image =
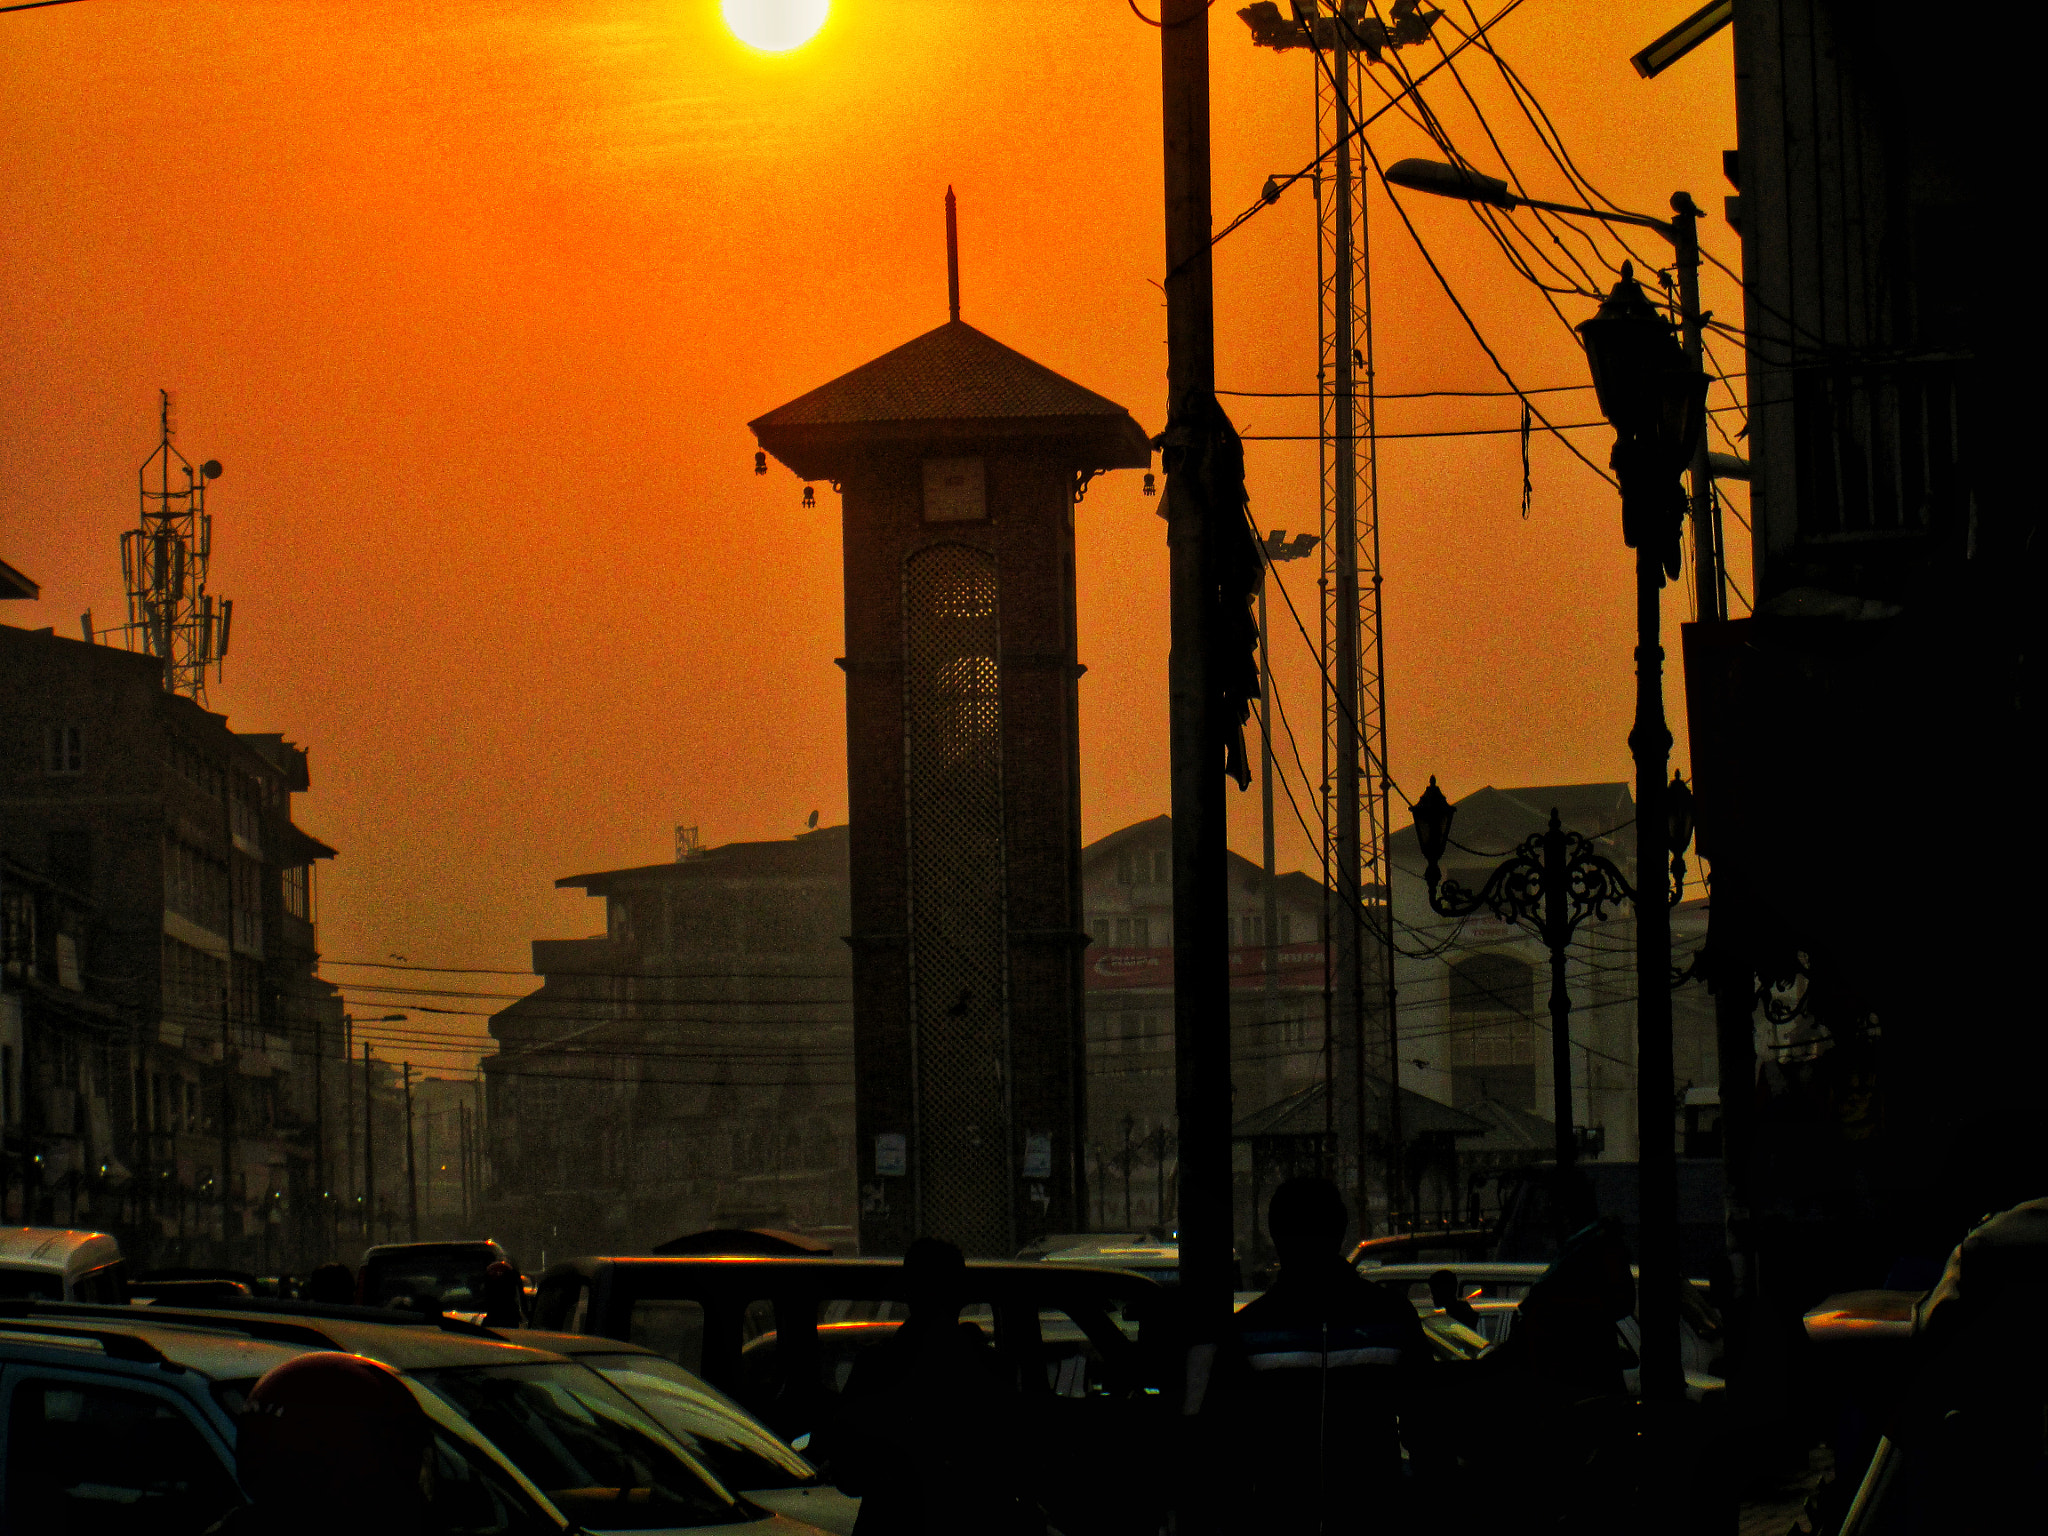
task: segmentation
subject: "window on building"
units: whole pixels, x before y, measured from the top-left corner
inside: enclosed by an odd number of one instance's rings
[[[179,839],[167,837],[165,847],[165,901],[171,910],[215,934],[225,934],[228,927],[229,875],[227,866]]]
[[[283,907],[286,914],[304,921],[312,922],[311,877],[310,864],[287,865],[282,871]]]
[[[220,959],[167,936],[163,941],[162,980],[164,1022],[194,1033],[199,1039],[218,1039],[221,1022],[222,995],[228,984],[227,968]]]
[[[237,853],[231,855],[232,913],[232,941],[235,947],[254,953],[260,953],[263,945],[262,901],[262,866],[254,860]]]
[[[36,908],[31,891],[17,887],[0,888],[0,967],[8,977],[20,980],[34,978],[36,974]]]
[[[1117,883],[1124,885],[1136,884],[1137,878],[1135,857],[1130,851],[1119,852],[1116,858],[1116,875]]]
[[[1118,917],[1115,921],[1115,946],[1122,948],[1150,948],[1150,936],[1149,917],[1134,917]]]
[[[1153,852],[1151,858],[1153,883],[1164,885],[1171,885],[1173,877],[1172,855],[1170,849],[1160,849]]]
[[[231,835],[251,851],[261,853],[259,803],[263,792],[260,781],[238,774],[233,777],[229,806]]]
[[[46,751],[45,764],[46,772],[53,775],[71,775],[83,772],[82,728],[74,724],[54,724],[47,728],[45,738]]]
[[[1292,927],[1292,915],[1282,914],[1279,919],[1279,942],[1283,945],[1293,942]]]
[[[1507,954],[1481,953],[1453,962],[1449,968],[1449,1027],[1455,1103],[1489,1098],[1534,1111],[1535,1083],[1535,972],[1532,966]]]

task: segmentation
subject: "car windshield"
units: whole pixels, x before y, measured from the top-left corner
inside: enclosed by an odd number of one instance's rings
[[[453,1253],[418,1255],[395,1255],[372,1260],[365,1271],[364,1294],[367,1304],[423,1311],[484,1311],[483,1273],[496,1256],[487,1250],[474,1254]]]
[[[49,1271],[8,1268],[0,1268],[0,1298],[23,1298],[62,1299],[62,1280],[60,1276]]]
[[[815,1485],[818,1472],[731,1399],[667,1358],[649,1354],[579,1355],[578,1362],[591,1368],[623,1392],[696,1455],[729,1488],[748,1492]]]
[[[593,1531],[638,1530],[722,1524],[745,1518],[729,1494],[662,1440],[630,1401],[590,1369],[562,1362],[498,1367],[466,1367],[414,1372],[413,1377],[448,1403],[538,1487],[571,1520]]]

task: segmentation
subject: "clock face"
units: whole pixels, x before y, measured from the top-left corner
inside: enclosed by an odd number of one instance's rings
[[[790,51],[809,41],[821,29],[829,10],[829,0],[722,0],[722,13],[728,27],[737,38],[751,47],[764,52],[779,53]]]

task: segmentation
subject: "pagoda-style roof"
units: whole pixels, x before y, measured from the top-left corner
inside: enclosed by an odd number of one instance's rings
[[[832,478],[850,452],[887,444],[915,445],[1022,438],[1042,440],[1048,455],[1088,469],[1146,468],[1152,459],[1149,438],[1124,407],[1082,387],[963,322],[951,321],[749,422],[761,446],[805,478]]]

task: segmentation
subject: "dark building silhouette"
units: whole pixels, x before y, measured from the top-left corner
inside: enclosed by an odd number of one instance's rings
[[[6,961],[0,983],[0,1115],[6,1126],[5,1222],[101,1226],[119,1236],[132,1262],[307,1267],[328,1257],[339,1212],[325,1197],[343,1174],[342,1005],[335,989],[317,976],[313,868],[335,851],[292,824],[291,796],[310,787],[306,752],[276,734],[240,733],[190,698],[166,692],[156,657],[0,626],[0,904]],[[324,1168],[315,1140],[325,1124]]]
[[[1074,1227],[1081,1216],[1084,1062],[1078,717],[1073,518],[1092,474],[1150,463],[1148,438],[1123,408],[1065,379],[956,319],[751,422],[761,447],[807,480],[828,480],[842,491],[853,948],[862,1248],[895,1253],[921,1233],[953,1240],[974,1255],[1014,1252],[1020,1230]]]
[[[2035,642],[2038,495],[2001,477],[2012,441],[1993,429],[1999,392],[1987,387],[1979,355],[1986,309],[1977,180],[1999,162],[1983,153],[1983,106],[2000,92],[1973,72],[1928,71],[1906,6],[1849,7],[1826,0],[1738,0],[1733,12],[1739,145],[1727,158],[1745,277],[1754,617],[1687,628],[1685,662],[1701,853],[1713,863],[1712,942],[1723,963],[1722,1099],[1743,1242],[1793,1246],[1827,1264],[1857,1259],[1876,1285],[1900,1242],[1953,1243],[1970,1219],[2038,1191],[2045,1165],[2036,1125],[2043,1058],[2031,954],[2025,946],[1958,951],[1925,892],[1937,869],[1970,867],[1974,829],[1968,802],[2030,774],[2039,707],[2028,658]],[[1752,1033],[1753,982],[1778,1014]]]
[[[847,949],[847,828],[830,826],[788,840],[736,843],[695,851],[672,863],[565,877],[556,884],[604,900],[605,933],[580,940],[535,940],[532,965],[545,984],[491,1018],[497,1051],[482,1060],[488,1164],[482,1223],[528,1265],[581,1252],[634,1252],[709,1226],[794,1228],[849,1246],[853,1235],[851,962]]]

